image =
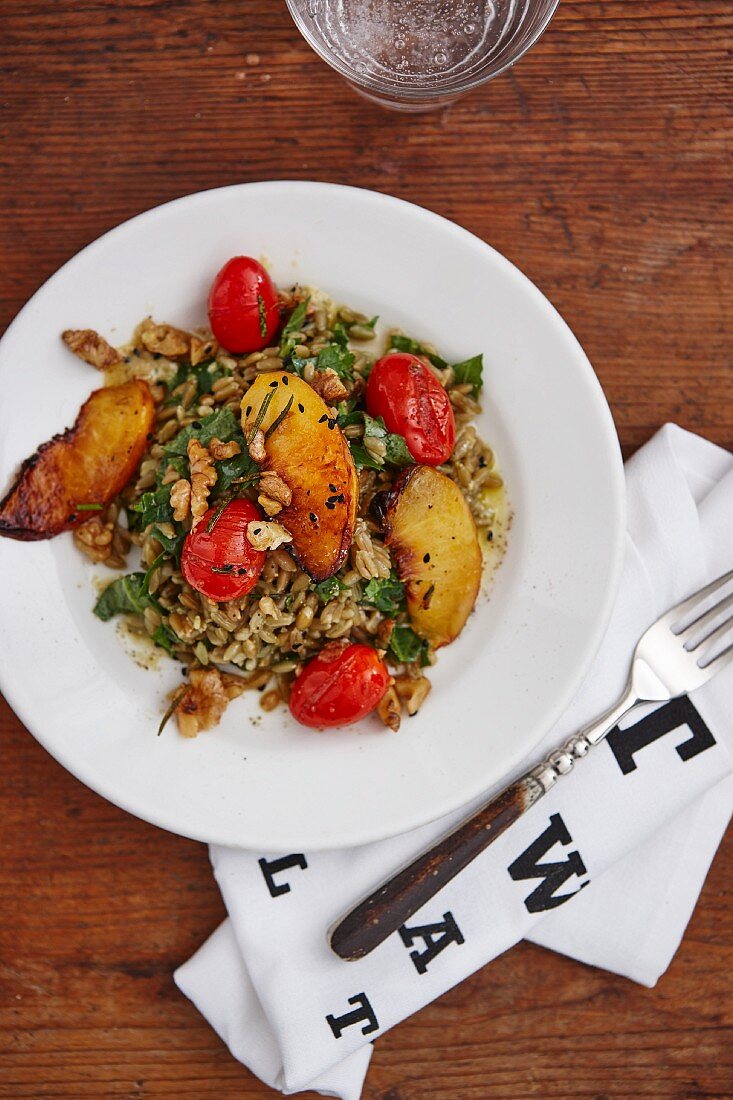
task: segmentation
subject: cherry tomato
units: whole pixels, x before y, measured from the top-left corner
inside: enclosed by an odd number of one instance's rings
[[[374,649],[364,645],[351,644],[344,646],[328,646],[305,665],[291,692],[290,709],[297,721],[304,725],[317,728],[349,725],[364,717],[376,707],[389,685],[390,677],[386,667]]]
[[[250,257],[238,256],[229,260],[217,275],[210,290],[208,305],[210,325],[217,340],[225,349],[238,354],[260,350],[270,344],[279,325],[280,317],[276,287],[267,272],[259,262]]]
[[[234,499],[226,506],[209,533],[207,527],[215,512],[215,508],[209,508],[197,526],[186,536],[181,557],[181,570],[186,581],[195,589],[217,602],[234,599],[244,595],[254,587],[264,567],[266,553],[253,548],[247,538],[247,527],[250,522],[263,519],[261,513],[255,504],[245,499]]]
[[[368,379],[366,390],[367,410],[372,417],[382,416],[388,430],[403,436],[412,455],[418,463],[437,466],[447,461],[453,450],[455,439],[455,422],[452,407],[446,391],[426,366],[411,353],[392,352],[386,355],[376,363]]]

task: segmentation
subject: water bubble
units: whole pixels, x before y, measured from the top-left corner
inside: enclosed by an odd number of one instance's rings
[[[394,45],[396,49],[400,50],[404,49],[406,43],[404,38],[397,36],[394,41]]]
[[[434,55],[433,59],[435,64],[439,66],[442,66],[446,64],[448,60],[448,55],[442,50],[438,50]]]
[[[469,35],[474,33],[476,29],[476,24],[472,22],[468,22],[464,25],[463,30],[465,34]]]
[[[354,64],[354,68],[357,72],[361,73],[365,73],[367,70],[367,65],[362,61],[356,61]]]

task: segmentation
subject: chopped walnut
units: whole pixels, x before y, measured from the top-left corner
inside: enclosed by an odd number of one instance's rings
[[[209,729],[218,724],[230,701],[240,695],[248,686],[241,678],[229,675],[212,668],[206,669],[194,668],[189,671],[189,686],[175,708],[175,713],[179,731],[185,737],[195,737],[200,731]]]
[[[415,716],[431,689],[431,682],[424,675],[416,676],[404,675],[396,678],[395,683],[396,692],[404,704],[409,716]]]
[[[186,479],[178,479],[172,487],[170,497],[170,502],[173,509],[173,519],[178,522],[185,520],[189,511],[191,500],[191,483]]]
[[[383,648],[387,649],[396,621],[397,620],[390,618],[386,618],[381,620],[377,628],[376,635],[377,643]]]
[[[276,522],[255,520],[249,523],[247,529],[247,539],[255,549],[264,551],[277,549],[281,545],[292,542],[292,536],[283,526]]]
[[[328,404],[338,403],[348,396],[348,390],[343,384],[336,371],[331,368],[324,370],[316,370],[310,384],[317,394]]]
[[[69,349],[81,359],[99,370],[104,370],[121,362],[123,356],[114,348],[99,334],[94,330],[89,329],[77,330],[70,330],[62,332],[62,339]]]
[[[158,324],[148,317],[138,328],[135,339],[152,354],[158,354],[172,360],[184,359],[194,367],[208,357],[216,354],[218,347],[213,339],[206,339],[167,324]]]
[[[193,523],[193,528],[197,525],[207,510],[210,490],[216,482],[217,476],[209,451],[196,438],[191,438],[188,442],[188,456],[190,468],[190,475],[191,488],[190,505]]]
[[[274,516],[284,508],[290,505],[292,498],[292,493],[289,487],[281,477],[273,471],[265,471],[259,482],[259,492],[258,501],[268,516]]]
[[[235,441],[224,443],[215,437],[209,444],[209,452],[214,460],[219,461],[231,458],[241,453],[241,449],[238,443]]]
[[[113,550],[112,545],[114,526],[111,521],[106,521],[99,516],[93,516],[74,530],[74,540],[78,548],[93,562],[98,563],[107,561],[111,557]]]
[[[401,708],[399,698],[394,687],[389,686],[379,703],[376,709],[379,717],[384,725],[396,732],[399,729],[401,720]]]
[[[252,441],[248,446],[248,452],[253,461],[260,465],[266,461],[266,453],[264,445],[264,434],[261,429],[258,429]]]

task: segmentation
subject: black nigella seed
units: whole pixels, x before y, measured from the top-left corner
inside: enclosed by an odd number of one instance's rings
[[[323,423],[327,421],[328,420],[328,416],[327,414],[323,414],[319,419],[318,423]]]
[[[484,456],[482,455],[481,455],[478,460],[478,464],[480,468],[485,468],[486,464],[486,460]]]
[[[304,413],[305,409],[304,410],[304,406],[302,403],[298,403],[298,408],[301,413]]]
[[[200,421],[194,421],[191,426],[196,430],[200,430],[202,427],[202,425]]]
[[[135,348],[133,352],[134,356],[139,358],[141,353],[140,354],[140,350],[137,348]]]
[[[317,516],[315,513],[311,512],[309,513],[309,517],[313,523],[317,522]]]
[[[247,571],[245,568],[238,568],[237,572],[239,576],[243,576],[246,575]]]
[[[246,407],[245,414],[247,416],[248,418],[252,411],[252,407],[253,406],[249,405]]]
[[[257,528],[253,530],[255,535],[259,535],[261,532],[261,528]]]
[[[270,388],[277,388],[278,384],[279,384],[277,379],[275,380],[274,380],[269,384]]]
[[[426,553],[423,558],[423,563],[428,563],[430,560],[430,554]]]
[[[158,360],[163,357],[161,353],[153,353],[153,358],[154,360]]]
[[[489,541],[493,541],[493,531],[489,530],[487,534],[487,540]]]
[[[335,504],[332,500],[327,500],[325,503],[325,507],[330,510],[336,509],[335,508]]]
[[[336,426],[337,421],[334,419],[328,421],[328,426],[329,430],[333,430]]]
[[[289,381],[287,377],[288,376],[283,376],[282,379],[282,383],[287,386],[288,384],[289,386]]]
[[[341,493],[335,498],[337,502],[342,503],[346,502],[345,501],[345,497],[343,493]]]

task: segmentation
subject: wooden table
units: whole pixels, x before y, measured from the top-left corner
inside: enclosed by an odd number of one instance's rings
[[[725,81],[733,12],[727,0],[651,0],[645,3],[565,0],[546,36],[514,72],[443,112],[413,118],[387,114],[359,99],[302,43],[281,1],[179,0],[2,0],[0,322],[5,325],[37,286],[79,248],[132,214],[187,192],[240,181],[295,177],[357,184],[411,199],[456,220],[506,254],[544,290],[578,334],[605,387],[627,455],[669,419],[733,446],[733,378],[729,332],[733,304],[730,221],[730,85]],[[2,703],[2,858],[0,866],[0,1097],[251,1099],[273,1094],[234,1060],[173,984],[170,974],[216,926],[224,914],[203,846],[159,832],[103,802],[58,767]],[[669,972],[654,991],[523,944],[379,1041],[365,1091],[366,1100],[482,1100],[486,1098],[733,1097],[731,841],[718,855],[687,935]]]

